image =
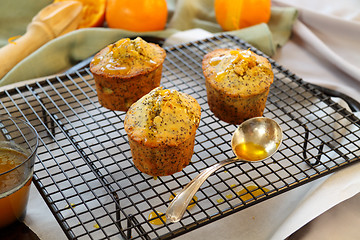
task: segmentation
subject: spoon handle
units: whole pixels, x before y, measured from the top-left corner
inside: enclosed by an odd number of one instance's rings
[[[204,170],[193,179],[185,186],[181,192],[177,194],[170,204],[166,212],[166,218],[171,222],[177,222],[181,219],[185,212],[190,202],[193,198],[195,194],[203,183],[210,175],[220,168],[226,165],[240,160],[237,158],[230,159],[224,160],[211,166]]]

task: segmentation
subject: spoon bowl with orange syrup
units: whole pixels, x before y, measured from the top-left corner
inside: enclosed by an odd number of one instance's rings
[[[235,158],[227,159],[213,165],[203,171],[185,186],[182,191],[177,194],[170,204],[166,212],[166,218],[171,222],[177,222],[181,220],[190,202],[200,187],[210,175],[220,168],[228,164],[238,162],[253,162],[262,161],[270,157],[279,149],[283,137],[282,130],[275,120],[264,117],[256,117],[247,120],[240,124],[234,133],[231,141],[232,149],[236,156]]]

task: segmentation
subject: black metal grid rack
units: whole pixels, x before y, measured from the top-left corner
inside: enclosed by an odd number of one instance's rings
[[[218,171],[205,182],[198,192],[195,206],[187,211],[180,223],[166,223],[162,216],[170,202],[169,197],[178,191],[202,170],[219,161],[234,156],[231,150],[230,141],[232,133],[237,127],[218,120],[208,108],[201,64],[202,57],[211,50],[218,48],[249,48],[261,55],[264,55],[249,45],[234,37],[226,35],[219,35],[209,39],[166,48],[167,54],[163,70],[162,85],[166,88],[176,89],[189,94],[196,98],[202,108],[202,119],[197,132],[193,158],[191,163],[181,172],[168,176],[155,179],[138,171],[132,164],[131,154],[123,126],[125,113],[107,110],[99,105],[92,76],[87,68],[70,75],[63,75],[9,90],[0,93],[1,113],[27,119],[38,131],[41,141],[35,166],[34,183],[58,222],[69,239],[153,239],[157,238],[164,239],[175,237],[253,205],[359,161],[360,149],[360,120],[349,111],[336,103],[329,97],[312,85],[305,83],[298,77],[270,59],[275,77],[268,99],[264,115],[278,121],[284,132],[284,140],[279,152],[269,159],[260,163],[245,163],[231,164]],[[158,212],[157,219],[163,224],[155,225],[148,220],[150,212]]]

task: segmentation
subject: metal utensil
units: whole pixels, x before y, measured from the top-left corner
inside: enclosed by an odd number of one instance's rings
[[[61,2],[53,3],[44,8],[33,18],[31,23],[27,27],[26,33],[15,41],[6,45],[0,49],[0,61],[3,65],[0,69],[0,79],[18,63],[47,42],[59,36],[69,32],[77,28],[81,19],[82,4],[80,2],[72,1]]]
[[[281,144],[283,136],[281,128],[274,120],[263,117],[256,117],[243,122],[234,133],[231,141],[232,149],[237,157],[221,161],[208,168],[203,171],[185,186],[183,190],[179,192],[170,204],[166,212],[166,218],[171,222],[178,222],[182,217],[185,212],[187,207],[200,187],[210,175],[220,168],[228,164],[240,161],[261,161],[266,159],[273,155],[278,149]]]

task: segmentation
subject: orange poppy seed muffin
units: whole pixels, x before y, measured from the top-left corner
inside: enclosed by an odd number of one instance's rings
[[[157,45],[152,43],[148,43],[139,37],[134,40],[128,38],[122,39],[113,44],[110,44],[95,55],[90,64],[90,70],[94,76],[98,98],[101,105],[111,110],[127,111],[131,104],[153,89],[160,86],[162,72],[162,68],[166,53],[164,49]]]
[[[152,176],[166,176],[180,171],[189,164],[193,154],[194,144],[196,131],[199,125],[201,116],[201,108],[197,101],[190,95],[173,90],[164,89],[160,86],[141,98],[129,108],[126,114],[124,122],[124,127],[128,137],[134,165],[142,172]]]
[[[228,123],[235,124],[239,124],[248,119],[254,117],[262,116],[271,84],[273,83],[273,73],[270,64],[267,59],[254,53],[249,50],[217,49],[205,55],[202,62],[202,67],[205,78],[208,104],[215,116]]]

